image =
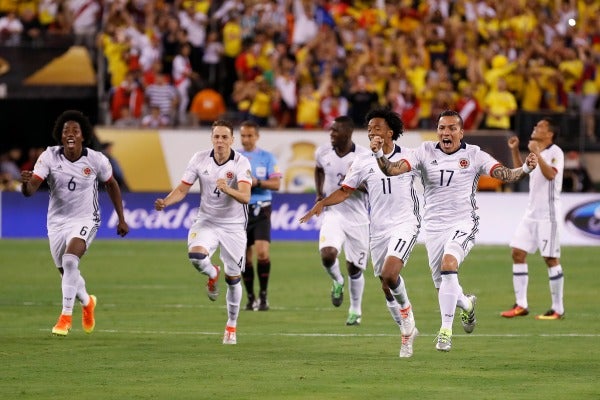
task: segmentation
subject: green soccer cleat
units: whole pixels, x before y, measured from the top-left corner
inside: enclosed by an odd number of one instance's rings
[[[351,312],[350,312],[346,321],[346,325],[349,326],[357,326],[361,324],[361,315]]]
[[[440,330],[436,338],[436,349],[439,351],[448,352],[451,350],[452,338],[452,331],[448,329],[440,329]]]
[[[472,333],[475,328],[476,324],[475,310],[475,306],[477,299],[476,295],[468,294],[466,296],[471,302],[472,306],[469,312],[462,310],[460,312],[460,316],[462,325],[465,332],[469,334]]]
[[[335,307],[339,307],[342,304],[343,300],[343,289],[344,285],[343,284],[339,284],[336,282],[334,282],[332,287],[331,294],[331,299],[332,303]]]

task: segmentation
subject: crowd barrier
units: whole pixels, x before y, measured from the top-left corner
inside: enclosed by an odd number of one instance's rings
[[[171,239],[185,241],[187,237],[187,231],[195,216],[199,205],[199,195],[195,194],[188,195],[185,200],[161,212],[154,211],[154,200],[166,193],[124,193],[123,197],[126,220],[131,228],[127,239],[151,240],[156,239]],[[480,231],[477,237],[477,242],[482,244],[507,245],[526,207],[527,201],[527,193],[492,193],[482,192],[477,195],[478,213],[480,217]],[[46,238],[47,193],[39,192],[34,197],[24,198],[21,193],[7,192],[0,192],[0,238]],[[561,242],[566,245],[600,246],[600,194],[563,194],[562,199],[563,206],[560,221]],[[274,241],[292,240],[305,241],[317,241],[321,218],[314,218],[306,224],[299,224],[299,218],[311,208],[315,199],[314,194],[275,193],[273,201],[272,222],[272,237]],[[102,191],[100,198],[102,217],[102,225],[97,235],[98,239],[117,239],[116,231],[117,219],[108,195]]]

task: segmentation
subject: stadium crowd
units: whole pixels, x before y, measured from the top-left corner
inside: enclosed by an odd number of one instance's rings
[[[41,43],[46,35],[74,35],[75,43],[87,46],[103,65],[106,97],[109,124],[125,127],[155,127],[193,126],[222,117],[235,121],[250,119],[266,127],[317,129],[328,128],[336,116],[349,115],[359,127],[365,126],[364,116],[377,105],[386,105],[401,115],[407,129],[434,129],[436,116],[444,109],[457,109],[465,121],[465,129],[511,129],[515,111],[581,112],[582,129],[588,143],[597,141],[595,115],[599,112],[600,72],[600,2],[593,0],[401,0],[397,1],[219,0],[34,0],[28,1],[0,0],[0,44],[15,45],[25,42]]]

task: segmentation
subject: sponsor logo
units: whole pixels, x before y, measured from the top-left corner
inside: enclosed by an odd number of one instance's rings
[[[124,203],[124,213],[125,219],[131,229],[148,230],[158,230],[163,229],[168,230],[189,229],[196,217],[198,211],[198,207],[193,207],[187,202],[181,202],[174,206],[159,212],[152,209],[148,209],[140,207],[136,208],[130,208]],[[321,217],[313,217],[307,223],[300,224],[299,219],[306,214],[311,207],[306,203],[299,204],[297,208],[291,206],[290,203],[282,202],[278,208],[273,210],[271,216],[272,230],[293,231],[312,231],[319,230],[321,225]],[[118,217],[114,209],[107,223],[109,228],[115,228],[118,223]]]
[[[584,203],[573,208],[565,215],[565,224],[577,232],[593,238],[600,239],[600,200],[598,200]]]
[[[430,162],[430,165],[438,165],[437,160],[434,160]]]

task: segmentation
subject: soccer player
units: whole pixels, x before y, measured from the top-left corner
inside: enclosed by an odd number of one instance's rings
[[[190,160],[179,185],[164,198],[157,199],[154,205],[156,210],[160,211],[183,200],[195,182],[199,180],[201,200],[197,216],[188,233],[188,256],[191,263],[199,272],[208,276],[207,293],[210,300],[215,301],[219,293],[218,286],[220,267],[211,264],[211,257],[220,246],[220,258],[224,265],[225,280],[228,285],[226,299],[228,316],[222,344],[237,344],[236,328],[242,296],[241,278],[245,263],[247,211],[247,205],[250,199],[252,177],[250,163],[247,158],[232,149],[234,128],[228,121],[218,120],[212,124],[211,137],[213,148],[195,153]]]
[[[340,270],[338,256],[343,247],[349,280],[350,301],[349,312],[346,325],[357,325],[361,324],[362,306],[362,299],[364,288],[364,277],[363,273],[367,265],[369,228],[367,202],[365,192],[357,189],[345,202],[324,208],[322,223],[319,236],[319,247],[322,264],[333,281],[331,296],[332,303],[335,307],[339,307],[343,301],[344,278]],[[369,154],[369,150],[352,142],[352,136],[354,125],[352,119],[346,116],[342,116],[335,119],[330,129],[330,143],[321,145],[315,152],[316,165],[315,172],[315,183],[318,202],[339,188],[350,166],[358,154]]]
[[[477,146],[468,144],[463,141],[464,132],[462,119],[456,111],[446,110],[439,115],[437,125],[438,142],[426,141],[404,158],[392,162],[385,157],[382,149],[383,139],[375,135],[370,138],[370,146],[376,157],[379,168],[388,176],[394,176],[414,170],[420,171],[424,188],[424,224],[425,242],[433,281],[438,293],[441,318],[441,327],[436,339],[436,348],[440,351],[450,351],[452,340],[452,328],[456,306],[461,309],[461,320],[465,332],[470,333],[474,330],[476,323],[475,310],[476,296],[464,294],[458,279],[458,267],[473,247],[478,229],[479,220],[475,196],[478,179],[481,174],[487,174],[507,183],[517,182],[537,166],[537,156],[531,152],[522,167],[509,169]]]
[[[95,326],[95,308],[97,304],[97,298],[87,293],[85,281],[79,270],[80,261],[94,240],[101,221],[98,200],[98,181],[104,183],[118,218],[117,234],[123,237],[128,233],[129,229],[124,217],[121,192],[118,184],[114,177],[110,162],[104,154],[87,147],[93,136],[93,128],[87,117],[79,111],[69,110],[62,113],[55,122],[52,136],[60,145],[50,146],[40,155],[32,171],[21,171],[22,186],[21,190],[24,196],[29,197],[36,193],[45,179],[48,183],[50,196],[47,217],[47,228],[51,254],[55,264],[62,276],[62,309],[60,317],[52,329],[53,335],[66,336],[72,328],[72,314],[76,297],[82,305],[82,326],[85,333],[92,333]]]
[[[267,298],[267,291],[271,266],[270,255],[271,227],[271,213],[272,191],[279,191],[282,174],[279,170],[275,156],[271,153],[256,146],[259,138],[259,126],[253,121],[244,121],[239,128],[243,149],[239,152],[249,159],[252,169],[252,187],[249,208],[248,226],[246,230],[247,234],[246,263],[243,278],[247,293],[248,299],[245,310],[254,310],[265,311],[269,309]],[[256,250],[256,270],[259,283],[259,300],[255,297],[254,286],[253,248]]]
[[[349,198],[356,189],[364,187],[368,194],[370,210],[370,251],[375,274],[381,281],[388,308],[394,320],[400,328],[402,341],[399,356],[404,357],[411,357],[413,353],[413,342],[418,333],[415,323],[411,304],[407,292],[405,282],[400,273],[407,262],[417,240],[421,220],[418,197],[413,184],[418,175],[413,172],[394,177],[387,177],[379,169],[374,157],[367,153],[356,157],[339,189],[317,203],[300,221],[305,222],[315,215],[320,215],[324,207],[340,203]],[[403,132],[403,123],[399,115],[388,109],[374,109],[367,114],[367,129],[369,137],[378,136],[383,139],[383,152],[389,160],[394,161],[406,156],[410,149],[402,148],[394,143]],[[393,209],[393,213],[388,212]]]
[[[558,227],[558,217],[560,213],[560,195],[562,186],[564,163],[564,155],[562,150],[553,142],[558,133],[558,127],[549,119],[544,118],[537,122],[533,130],[528,145],[528,149],[537,156],[539,168],[531,173],[529,181],[529,199],[527,209],[510,243],[512,249],[513,271],[513,284],[516,302],[510,310],[502,312],[501,316],[508,318],[528,315],[527,287],[528,283],[528,267],[526,259],[528,253],[535,253],[538,249],[548,268],[549,281],[552,305],[549,311],[542,315],[536,315],[537,320],[558,320],[564,318],[563,292],[564,280],[562,267],[560,261],[560,245]],[[519,148],[519,140],[517,136],[509,138],[508,145],[511,150],[513,161],[517,166],[522,164]]]

